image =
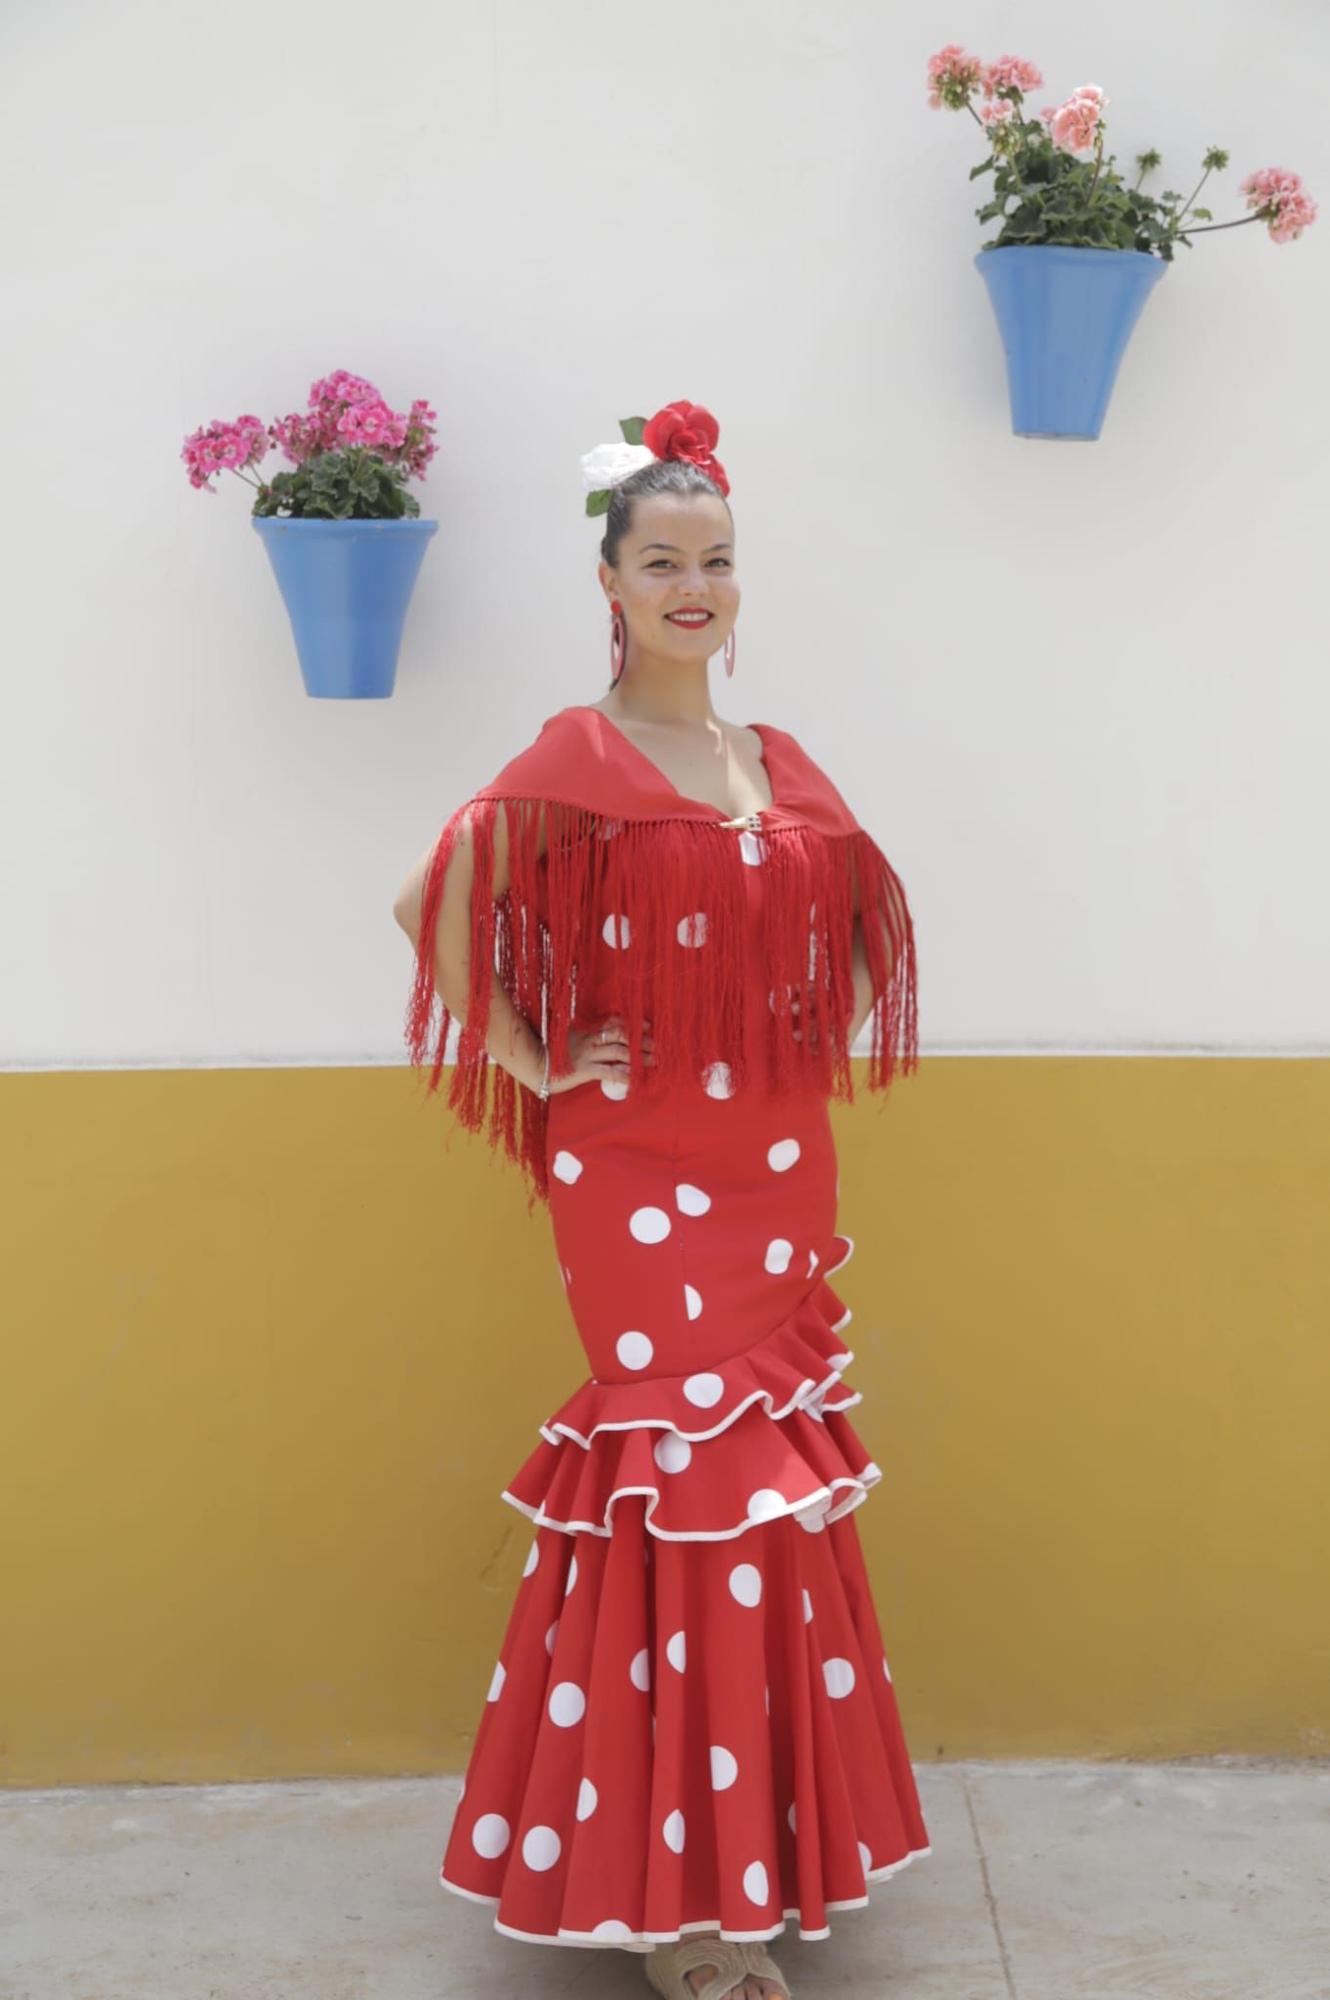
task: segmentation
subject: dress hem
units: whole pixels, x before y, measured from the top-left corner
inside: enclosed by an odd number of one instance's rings
[[[494,1918],[492,1927],[501,1934],[521,1941],[581,1948],[615,1948],[647,1954],[658,1944],[670,1944],[696,1932],[718,1932],[721,1939],[736,1942],[765,1942],[782,1935],[787,1922],[800,1918],[798,1908],[785,1909],[779,1922],[765,1928],[743,1931],[721,1927],[718,1919],[690,1921],[667,1933],[632,1932],[623,1927],[624,1935],[611,1938],[561,1929],[557,1934],[524,1932]],[[865,1872],[866,1884],[885,1882],[914,1861],[932,1854],[931,1844],[908,1852],[893,1863]],[[440,1886],[467,1900],[494,1908],[503,1899],[471,1890],[451,1880],[440,1870],[437,1878]],[[857,1898],[826,1900],[823,1906],[827,1911],[867,1907],[872,1899],[866,1895]],[[800,1941],[818,1941],[830,1937],[830,1926],[808,1930],[799,1925],[796,1934]]]

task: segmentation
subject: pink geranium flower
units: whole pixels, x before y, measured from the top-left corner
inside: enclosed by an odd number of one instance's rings
[[[996,198],[979,211],[983,219],[1000,216],[1004,225],[995,245],[1032,240],[1131,244],[1170,257],[1174,240],[1264,219],[1272,242],[1293,242],[1317,218],[1318,208],[1297,174],[1281,167],[1266,167],[1249,174],[1240,186],[1252,213],[1234,222],[1213,223],[1209,210],[1194,207],[1207,175],[1228,165],[1228,154],[1220,147],[1206,148],[1201,178],[1186,201],[1171,192],[1158,201],[1137,183],[1128,188],[1103,150],[1108,95],[1097,83],[1078,86],[1063,103],[1042,106],[1034,118],[1024,111],[1021,99],[1045,81],[1035,63],[1007,53],[987,63],[957,43],[949,43],[927,58],[928,106],[969,112],[988,139],[992,156],[983,166],[995,172]],[[1069,157],[1058,165],[1056,202],[1044,202],[1040,191],[1052,185],[1042,160],[1027,177],[1025,156],[1045,155],[1049,144]],[[1162,155],[1150,148],[1136,156],[1142,174],[1159,166]],[[1006,203],[1017,196],[1016,213],[1008,215]],[[1095,159],[1082,161],[1074,156],[1090,151]],[[984,100],[977,108],[972,100],[978,92]]]
[[[1246,195],[1249,207],[1269,219],[1269,235],[1276,244],[1294,240],[1317,218],[1317,203],[1306,193],[1300,175],[1278,167],[1266,167],[1249,174],[1240,185],[1240,191]]]
[[[258,416],[244,415],[232,423],[216,420],[192,433],[186,440],[181,454],[192,486],[213,493],[217,490],[207,483],[219,472],[229,470],[239,472],[260,462],[269,448],[266,430]]]
[[[1010,89],[1024,93],[1041,86],[1045,79],[1034,64],[1020,57],[1004,55],[982,68],[981,81],[986,96],[991,96],[1000,89]]]
[[[933,108],[956,107],[967,100],[970,91],[982,82],[983,66],[979,58],[968,55],[960,44],[950,44],[928,59],[928,78],[930,86],[929,104]]]
[[[438,413],[422,398],[413,402],[407,415],[393,411],[374,384],[366,378],[340,370],[312,383],[306,411],[280,418],[266,428],[257,416],[245,415],[228,424],[217,419],[188,436],[181,453],[193,487],[215,493],[209,481],[223,470],[242,475],[258,465],[272,445],[277,447],[291,464],[301,465],[317,455],[354,446],[368,448],[412,477],[421,477],[437,450],[433,429]]]
[[[1048,122],[1049,133],[1054,144],[1069,152],[1081,152],[1094,146],[1102,121],[1102,109],[1105,99],[1103,91],[1095,84],[1079,87],[1064,104],[1056,108]]]

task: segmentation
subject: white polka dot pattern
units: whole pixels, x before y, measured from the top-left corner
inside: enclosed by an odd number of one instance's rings
[[[698,1216],[707,1212],[711,1206],[711,1197],[701,1189],[689,1183],[679,1183],[675,1190],[676,1203],[681,1213],[691,1216]]]
[[[529,1829],[522,1842],[522,1857],[527,1866],[535,1871],[542,1872],[554,1866],[561,1852],[561,1842],[556,1830],[546,1825],[538,1825]]]
[[[711,1781],[713,1789],[718,1791],[729,1789],[735,1782],[738,1776],[738,1762],[733,1753],[724,1746],[712,1744],[710,1750]]]
[[[728,1099],[735,1093],[730,1065],[722,1061],[716,1061],[709,1065],[704,1072],[704,1087],[708,1096],[717,1099]]]
[[[743,1876],[743,1891],[750,1901],[762,1907],[769,1901],[769,1891],[767,1871],[761,1860],[755,1860],[745,1868]]]
[[[646,1334],[637,1330],[630,1330],[621,1334],[616,1342],[616,1353],[621,1365],[632,1370],[640,1370],[646,1368],[652,1360],[654,1352],[653,1344]]]
[[[653,1457],[660,1470],[667,1474],[676,1474],[686,1470],[692,1458],[692,1444],[672,1431],[667,1431],[653,1446]]]
[[[506,1850],[511,1837],[509,1823],[502,1815],[495,1813],[485,1813],[478,1818],[472,1830],[472,1843],[477,1854],[486,1859],[496,1858]]]
[[[757,1606],[761,1600],[762,1581],[760,1570],[753,1563],[741,1562],[732,1569],[728,1580],[731,1594],[738,1603],[749,1608]]]
[[[641,1243],[653,1244],[663,1240],[670,1234],[671,1224],[668,1214],[658,1206],[646,1205],[634,1210],[629,1219],[629,1230],[633,1237]]]
[[[551,1692],[548,1707],[549,1718],[559,1727],[571,1727],[583,1719],[586,1707],[585,1693],[577,1683],[570,1681],[561,1681]]]
[[[834,1699],[840,1699],[850,1695],[855,1685],[855,1676],[852,1663],[845,1657],[831,1657],[822,1662],[824,1680],[828,1695]]]

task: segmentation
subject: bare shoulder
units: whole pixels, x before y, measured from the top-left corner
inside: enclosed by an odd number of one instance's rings
[[[756,730],[748,726],[730,722],[720,717],[716,719],[727,738],[738,747],[760,752],[761,739]],[[603,698],[599,701],[580,705],[605,715],[626,731],[641,726],[632,718],[621,715],[608,705],[608,698]]]
[[[752,759],[761,760],[765,746],[762,738],[756,729],[751,726],[727,723],[725,727],[733,744],[741,750],[746,750]]]

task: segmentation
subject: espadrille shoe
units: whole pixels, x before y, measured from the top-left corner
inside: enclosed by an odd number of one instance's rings
[[[739,1943],[714,1936],[696,1935],[656,1946],[644,1961],[647,1981],[666,2000],[723,2000],[749,1977],[759,1977],[776,1983],[786,2000],[792,2000],[789,1988],[774,1961],[761,1943]],[[695,1991],[684,1975],[706,1964],[715,1968],[713,1977]]]
[[[791,1991],[780,1968],[761,1941],[742,1943],[739,1947],[744,1956],[750,1975],[775,1983],[786,2000],[792,2000]]]

